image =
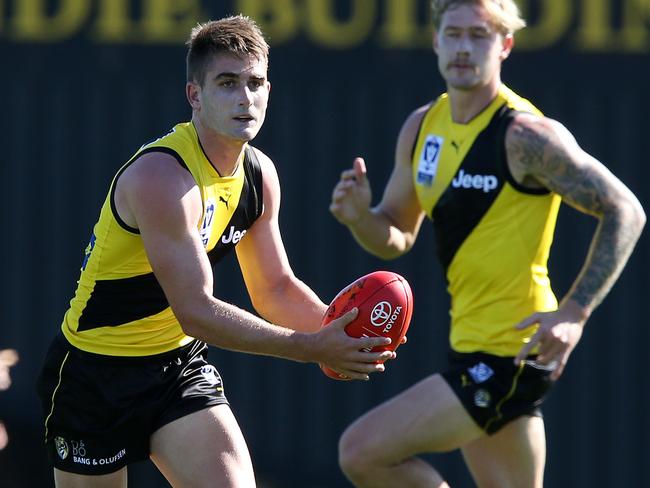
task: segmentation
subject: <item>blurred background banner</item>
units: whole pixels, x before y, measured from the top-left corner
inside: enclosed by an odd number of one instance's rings
[[[0,416],[6,423],[11,443],[0,455],[0,487],[41,487],[53,485],[42,442],[42,419],[34,384],[45,350],[73,293],[87,241],[114,172],[141,146],[192,115],[185,99],[184,40],[197,22],[242,12],[259,21],[272,44],[269,77],[273,85],[267,119],[255,143],[275,161],[283,187],[282,230],[295,272],[327,302],[347,283],[372,270],[387,269],[403,274],[413,287],[415,307],[408,342],[386,372],[365,383],[336,382],[325,377],[316,366],[211,349],[210,358],[223,375],[227,394],[248,441],[261,487],[338,488],[348,486],[336,465],[338,437],[348,423],[368,409],[443,366],[447,349],[448,305],[443,274],[436,262],[431,228],[426,224],[412,252],[397,261],[383,262],[364,253],[328,212],[331,191],[341,171],[358,155],[365,156],[376,203],[391,170],[395,139],[405,116],[443,91],[431,44],[428,0],[5,0],[0,3],[0,118],[1,150],[3,291],[0,348],[16,348],[21,356],[10,391],[0,392]],[[650,207],[650,124],[650,3],[646,0],[529,0],[519,2],[529,23],[504,67],[504,80],[514,90],[533,101],[544,113],[565,123],[585,149],[602,161],[636,193],[647,211]],[[650,487],[650,390],[648,376],[650,329],[645,306],[649,295],[650,249],[646,230],[619,282],[592,317],[565,373],[545,405],[549,448],[545,484],[550,487]],[[563,206],[549,266],[557,295],[566,292],[584,259],[596,221]],[[234,259],[230,258],[215,271],[216,294],[243,307],[251,307]],[[455,487],[472,486],[458,453],[428,456]],[[168,485],[147,462],[130,469],[131,486],[164,487]]]

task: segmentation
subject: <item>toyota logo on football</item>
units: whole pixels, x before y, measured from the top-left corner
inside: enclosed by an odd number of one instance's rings
[[[371,315],[371,322],[374,326],[379,327],[383,326],[389,319],[392,313],[392,307],[390,303],[386,301],[383,301],[376,304],[372,310]]]

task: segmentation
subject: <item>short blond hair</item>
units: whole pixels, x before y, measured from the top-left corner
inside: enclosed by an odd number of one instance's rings
[[[462,5],[466,5],[481,6],[488,12],[495,27],[504,34],[512,34],[518,30],[522,29],[526,24],[525,20],[521,17],[520,11],[514,0],[432,0],[433,25],[437,31],[440,27],[443,15],[447,11]]]

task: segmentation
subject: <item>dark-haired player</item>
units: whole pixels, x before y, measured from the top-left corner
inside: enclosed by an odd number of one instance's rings
[[[140,148],[115,176],[88,246],[77,290],[46,360],[38,385],[45,412],[46,443],[53,465],[57,487],[125,487],[128,463],[150,458],[174,487],[255,487],[255,479],[246,443],[225,397],[219,372],[206,361],[206,343],[233,350],[325,364],[353,379],[367,379],[369,373],[384,369],[373,362],[393,357],[393,353],[366,353],[359,350],[390,342],[383,338],[349,339],[342,327],[355,317],[353,311],[319,332],[320,323],[326,307],[310,289],[296,278],[288,262],[278,226],[280,189],[274,164],[263,152],[249,145],[264,122],[270,87],[267,77],[268,46],[256,23],[239,15],[196,26],[188,42],[186,95],[192,108],[192,121],[176,125],[170,133]],[[252,303],[265,321],[213,296],[212,264],[234,248]]]

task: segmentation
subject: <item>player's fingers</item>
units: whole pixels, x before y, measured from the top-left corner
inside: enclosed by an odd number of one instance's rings
[[[348,365],[345,365],[346,371],[350,372],[366,374],[381,372],[385,372],[385,365],[382,363],[373,363],[359,362],[355,362]]]
[[[364,159],[360,157],[356,157],[353,163],[354,172],[357,182],[362,183],[366,180],[367,171]]]
[[[347,379],[368,380],[370,374],[383,372],[385,368],[383,364],[358,363],[354,362],[352,363],[345,363],[339,366],[335,371],[347,377]]]
[[[347,196],[348,192],[341,188],[338,188],[333,192],[332,197],[332,201],[336,203],[338,203],[342,202],[345,198]]]
[[[400,344],[406,344],[408,340],[407,337],[408,336],[403,336],[400,342]]]
[[[366,337],[358,339],[359,343],[358,348],[360,350],[369,350],[375,347],[380,346],[385,346],[391,344],[392,339],[388,337]]]
[[[5,349],[0,351],[0,364],[7,366],[12,366],[17,363],[19,359],[19,355],[15,349]]]
[[[522,348],[516,357],[514,361],[515,365],[519,365],[528,356],[539,340],[539,336],[537,334],[532,337],[530,341],[525,345]]]
[[[541,316],[539,313],[535,313],[524,319],[517,324],[515,325],[515,329],[522,330],[540,322]]]
[[[341,172],[340,177],[340,181],[342,181],[355,180],[356,176],[356,173],[354,169],[346,169]]]
[[[357,317],[358,313],[358,308],[354,306],[354,308],[332,321],[331,324],[332,326],[340,328],[344,328],[347,324],[351,322]]]
[[[393,353],[390,351],[373,352],[369,352],[361,350],[356,353],[350,357],[350,359],[360,363],[375,363],[380,362],[382,363],[388,360],[393,358]]]
[[[563,353],[566,347],[563,343],[556,340],[548,339],[540,342],[539,352],[536,361],[542,364],[548,364],[553,361],[559,358]]]
[[[566,358],[563,358],[562,360],[557,363],[557,365],[553,371],[550,376],[551,380],[556,381],[562,374],[564,370],[566,363]]]

